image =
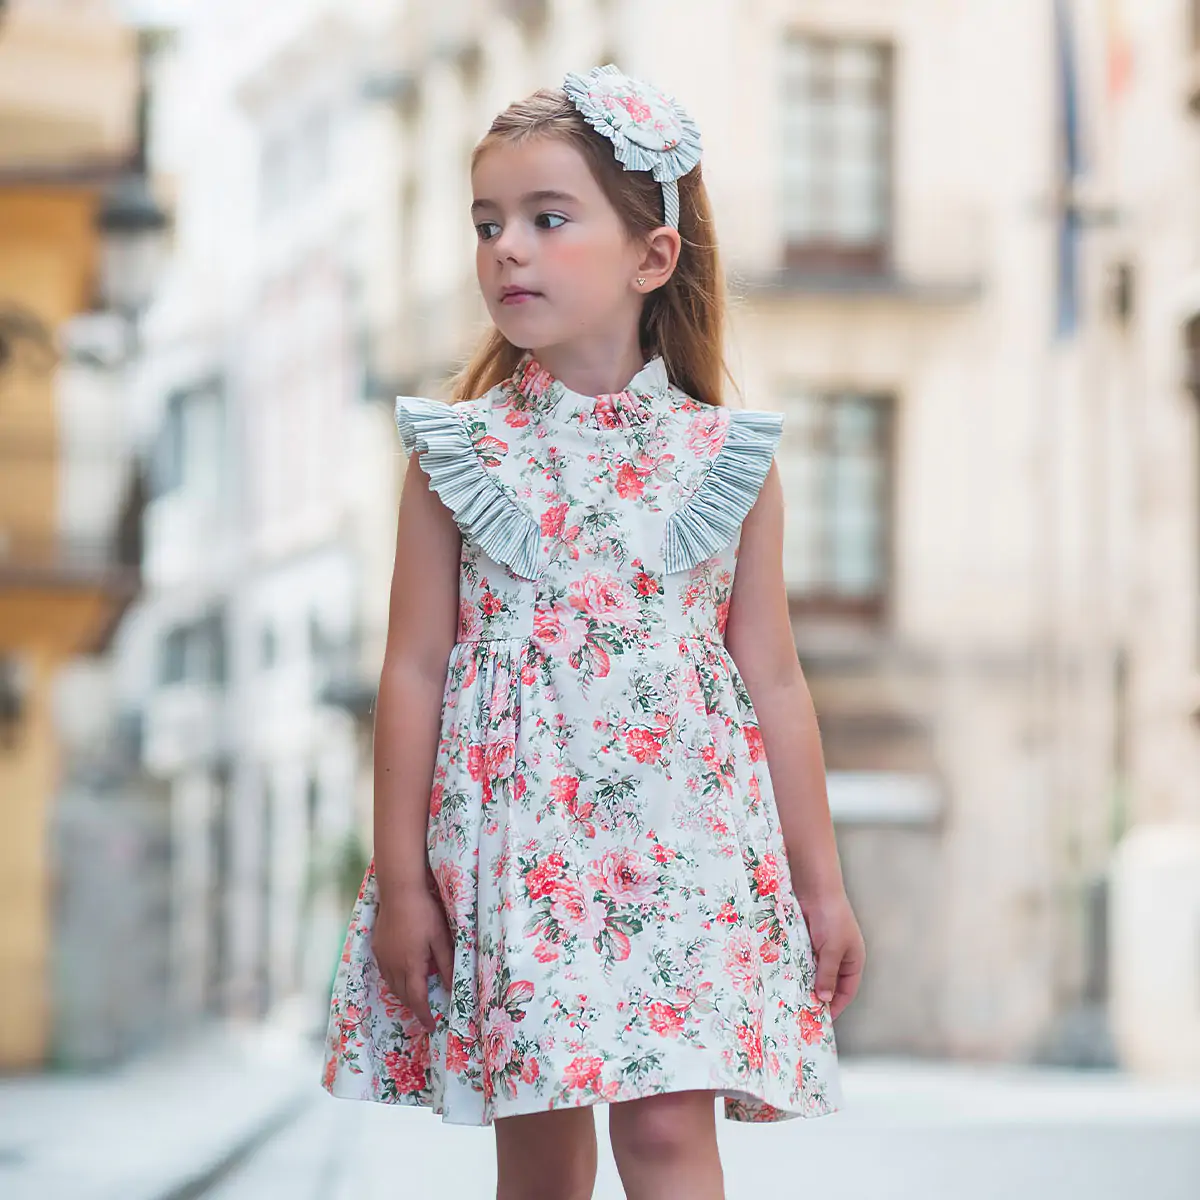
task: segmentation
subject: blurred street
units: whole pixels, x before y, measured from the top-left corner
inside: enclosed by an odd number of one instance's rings
[[[753,1128],[719,1120],[728,1197],[779,1200],[1200,1200],[1200,171],[1200,0],[837,0],[760,4],[689,0],[260,0],[0,0],[0,979],[0,1200],[456,1200],[493,1197],[493,1131],[450,1126],[424,1111],[331,1099],[320,1087],[320,1030],[374,840],[376,700],[397,579],[425,566],[395,552],[405,465],[396,398],[447,399],[454,375],[491,333],[495,296],[478,276],[473,155],[506,105],[608,62],[677,96],[703,132],[704,181],[721,247],[729,386],[695,398],[783,417],[776,461],[786,511],[782,563],[792,641],[816,710],[841,873],[868,950],[861,990],[836,1024],[848,1107],[830,1118]],[[464,572],[458,637],[500,641],[491,611]],[[636,757],[578,788],[580,810],[637,781]],[[525,519],[558,555],[559,506],[522,492]],[[646,306],[644,333],[679,376],[691,349],[672,345]],[[621,1197],[601,1106],[599,1200]],[[513,450],[473,431],[472,473]],[[507,568],[485,560],[484,588]]]
[[[283,1036],[248,1031],[238,1036],[197,1041],[175,1055],[138,1061],[111,1076],[10,1079],[0,1083],[0,1194],[7,1200],[240,1200],[286,1197],[290,1200],[491,1198],[494,1187],[492,1132],[444,1124],[427,1112],[330,1099],[317,1087],[318,1053]],[[1194,1200],[1200,1193],[1200,1087],[1138,1084],[1115,1072],[1082,1073],[1017,1067],[950,1066],[900,1059],[852,1060],[844,1067],[848,1109],[827,1119],[757,1128],[718,1122],[729,1200],[762,1196],[944,1200],[1075,1200]],[[594,1200],[620,1200],[623,1194],[606,1143],[607,1108],[596,1108],[602,1163]]]

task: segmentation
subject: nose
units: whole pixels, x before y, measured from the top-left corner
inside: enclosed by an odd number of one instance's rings
[[[519,221],[512,221],[503,226],[500,233],[492,240],[492,248],[498,264],[502,265],[507,262],[516,263],[524,262],[527,256],[528,244]]]

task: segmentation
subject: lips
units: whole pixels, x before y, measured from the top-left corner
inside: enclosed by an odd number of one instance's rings
[[[502,304],[509,305],[522,304],[539,297],[540,293],[528,289],[517,287],[507,287],[501,290],[500,299]]]

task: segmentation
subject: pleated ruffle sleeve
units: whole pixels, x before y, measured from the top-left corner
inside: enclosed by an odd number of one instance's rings
[[[491,471],[487,470],[463,420],[464,405],[451,405],[419,397],[398,397],[395,406],[396,423],[406,453],[416,455],[433,489],[452,514],[464,537],[469,538],[494,560],[509,567],[514,575],[531,580],[538,576],[540,533],[538,523],[518,506]]]
[[[782,432],[782,413],[751,410],[729,410],[727,430],[722,446],[699,485],[687,500],[667,521],[663,539],[664,570],[668,573],[690,569],[715,555],[737,537],[742,523],[757,499],[770,467]]]

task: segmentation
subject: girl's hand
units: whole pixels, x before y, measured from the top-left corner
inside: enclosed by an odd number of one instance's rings
[[[423,889],[418,887],[380,904],[372,934],[372,948],[382,976],[390,991],[415,1014],[425,1029],[432,1032],[436,1024],[430,1007],[428,978],[436,972],[448,993],[451,987],[453,959],[453,943],[441,901],[434,885]]]
[[[866,957],[864,940],[844,890],[833,893],[798,898],[817,958],[816,991],[819,999],[830,1003],[831,1019],[836,1019],[852,1001],[859,988]]]

